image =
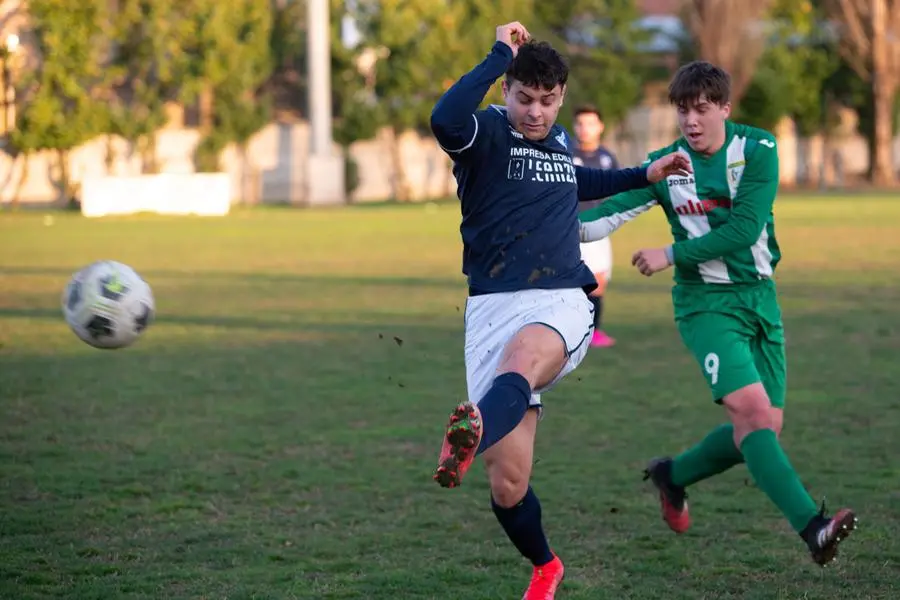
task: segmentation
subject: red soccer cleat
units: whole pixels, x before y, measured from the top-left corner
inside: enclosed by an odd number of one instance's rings
[[[666,458],[652,460],[644,472],[644,480],[650,479],[658,492],[663,519],[673,531],[680,534],[686,532],[690,526],[690,518],[688,509],[687,496],[683,487],[675,486],[671,481],[671,458]]]
[[[556,591],[564,576],[564,566],[561,560],[555,554],[553,560],[545,565],[534,567],[533,574],[530,583],[523,596],[523,600],[554,600]]]
[[[458,406],[450,416],[439,459],[439,465],[433,477],[442,487],[451,488],[459,486],[462,478],[474,461],[483,432],[480,414],[476,406],[469,401]]]
[[[838,551],[838,545],[850,535],[858,527],[858,520],[853,511],[847,508],[839,510],[834,516],[829,518],[825,516],[824,503],[820,512],[810,523],[802,535],[807,541],[814,562],[824,567],[836,559]]]

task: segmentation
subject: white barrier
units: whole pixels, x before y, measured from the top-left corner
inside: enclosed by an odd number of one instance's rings
[[[84,177],[81,188],[81,211],[84,216],[95,217],[151,212],[160,214],[179,215],[223,216],[229,213],[231,202],[231,184],[229,175],[225,173],[164,173],[151,175],[131,176],[110,176]]]

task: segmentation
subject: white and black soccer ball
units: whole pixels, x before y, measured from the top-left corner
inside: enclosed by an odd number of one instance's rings
[[[94,347],[104,349],[115,349],[127,347],[134,343],[151,323],[155,313],[155,304],[150,286],[130,266],[114,261],[97,261],[76,272],[69,281],[62,298],[62,307],[65,319],[70,328],[81,340]]]

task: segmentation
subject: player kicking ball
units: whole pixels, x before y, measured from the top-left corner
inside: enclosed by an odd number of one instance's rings
[[[468,277],[469,293],[465,309],[465,359],[469,401],[456,408],[447,426],[435,478],[444,487],[457,487],[478,453],[482,455],[489,478],[493,511],[514,546],[535,566],[525,600],[551,600],[564,574],[563,564],[550,549],[541,524],[541,506],[529,483],[541,395],[578,366],[586,354],[593,327],[592,305],[587,296],[597,285],[594,275],[581,259],[577,202],[644,187],[672,175],[688,176],[686,156],[676,153],[639,168],[605,171],[574,166],[569,134],[555,122],[566,92],[568,68],[561,55],[546,43],[530,43],[527,30],[518,22],[497,27],[496,42],[485,59],[453,85],[436,104],[430,120],[434,136],[452,159],[462,211],[463,271]],[[478,109],[490,87],[505,74],[502,86],[505,105]]]
[[[582,214],[582,242],[604,238],[631,219],[654,206],[662,206],[676,241],[666,248],[642,249],[634,254],[632,262],[646,277],[675,265],[673,296],[675,318],[681,337],[698,362],[715,401],[724,406],[729,420],[708,433],[697,445],[674,457],[651,460],[645,474],[658,490],[664,520],[677,534],[687,530],[690,523],[685,488],[744,462],[756,484],[780,510],[807,545],[814,561],[823,566],[835,559],[839,543],[851,533],[858,522],[850,509],[841,509],[830,518],[817,508],[780,445],[786,383],[785,336],[773,275],[781,256],[774,229],[773,205],[779,185],[779,164],[775,138],[769,132],[730,122],[730,77],[721,69],[704,61],[683,65],[669,86],[669,101],[676,107],[682,139],[650,155],[650,159],[677,151],[689,157],[693,167],[692,177],[673,176],[650,187],[619,195]]]

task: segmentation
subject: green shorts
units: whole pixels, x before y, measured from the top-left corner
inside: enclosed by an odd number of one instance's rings
[[[774,282],[769,280],[751,285],[678,285],[672,291],[676,322],[683,341],[694,355],[711,390],[714,400],[720,403],[725,396],[748,385],[759,382],[763,384],[772,405],[778,408],[784,408],[786,384],[786,363],[784,330]]]

